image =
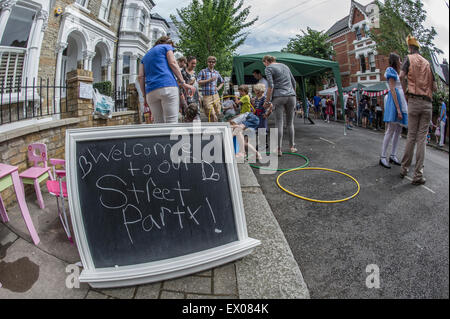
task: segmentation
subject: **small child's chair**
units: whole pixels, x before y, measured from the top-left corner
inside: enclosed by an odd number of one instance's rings
[[[34,166],[30,168],[19,174],[22,184],[29,184],[34,185],[35,190],[38,202],[41,209],[45,209],[45,206],[41,192],[40,187],[41,182],[47,179],[53,180],[53,176],[51,174],[51,168],[47,164],[47,148],[45,144],[41,143],[33,143],[28,146],[28,160],[33,162]],[[42,162],[42,166],[38,165]]]
[[[48,160],[53,167],[53,173],[56,179],[57,180],[48,180],[46,183],[49,193],[50,194],[56,197],[59,217],[68,238],[71,243],[73,243],[65,207],[64,199],[68,197],[67,190],[67,186],[66,182],[62,180],[66,175],[65,166],[65,160],[61,159],[52,159]],[[56,166],[62,166],[63,169],[56,170]],[[61,207],[60,204],[60,199],[61,201]]]

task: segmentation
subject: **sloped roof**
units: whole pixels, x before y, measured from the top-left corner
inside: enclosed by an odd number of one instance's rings
[[[348,30],[349,30],[348,26],[349,16],[346,16],[346,17],[340,20],[333,25],[326,33],[327,35],[331,37],[336,34],[347,29]]]
[[[441,66],[445,79],[443,79],[448,86],[449,84],[449,67],[448,63],[443,63],[445,64],[441,64]]]
[[[166,20],[161,16],[157,13],[153,13],[152,15],[151,13],[151,18],[157,20],[163,21],[170,30],[170,26]]]
[[[335,35],[344,31],[346,31],[350,30],[348,26],[350,17],[350,15],[348,15],[335,23],[326,33],[329,37],[333,37]],[[354,4],[358,9],[364,13],[366,13],[366,8],[370,5],[374,3],[375,2],[370,2],[370,3],[364,6],[357,2],[352,0],[352,5]]]

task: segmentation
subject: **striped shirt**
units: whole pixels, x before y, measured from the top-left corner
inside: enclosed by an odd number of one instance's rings
[[[218,82],[223,83],[224,81],[219,72],[215,70],[212,71],[208,68],[207,68],[200,71],[197,77],[197,81],[202,81],[210,79],[213,77],[217,77],[215,81],[209,82],[203,85],[201,85],[202,93],[203,95],[208,96],[214,95],[218,93],[217,86]]]

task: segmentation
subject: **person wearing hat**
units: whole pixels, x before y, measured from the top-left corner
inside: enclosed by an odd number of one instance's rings
[[[425,155],[426,139],[429,124],[432,117],[432,97],[433,93],[436,89],[436,84],[430,63],[425,58],[420,55],[419,50],[420,46],[417,40],[412,36],[408,36],[406,40],[407,42],[410,54],[405,59],[401,71],[400,76],[404,88],[406,88],[406,95],[408,102],[408,135],[403,158],[401,162],[401,170],[400,177],[404,178],[407,174],[413,158],[415,147],[416,149],[416,161],[412,185],[421,185],[425,184],[426,180],[423,176],[423,171]]]

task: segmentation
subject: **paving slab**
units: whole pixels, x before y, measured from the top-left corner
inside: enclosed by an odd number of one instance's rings
[[[238,294],[235,263],[230,263],[223,266],[214,269],[213,285],[213,290],[214,294],[219,295],[238,295]]]
[[[207,277],[191,276],[186,276],[177,279],[165,281],[163,284],[163,289],[173,291],[184,293],[195,293],[212,294],[212,286],[211,279]]]
[[[66,287],[66,280],[70,274],[65,272],[67,264],[59,259],[46,253],[35,246],[20,238],[19,238],[8,249],[5,257],[0,262],[0,281],[3,285],[0,289],[0,299],[81,299],[85,297],[89,289],[88,285],[84,284],[80,284],[80,288],[76,288],[70,289]]]
[[[155,283],[144,285],[137,287],[137,291],[135,297],[135,299],[158,299],[162,285],[162,282],[157,282],[159,283]]]
[[[41,190],[45,206],[44,210],[39,207],[34,193],[26,198],[27,205],[30,212],[31,218],[41,240],[37,247],[49,254],[53,255],[66,262],[72,264],[81,260],[75,242],[71,243],[64,232],[63,227],[58,215],[58,211],[55,197],[50,195],[42,183]],[[8,215],[10,220],[7,224],[12,231],[27,241],[32,242],[31,237],[27,229],[19,207],[16,205],[8,210]],[[66,199],[65,203],[66,211],[70,220],[70,213],[68,209],[68,203]]]

